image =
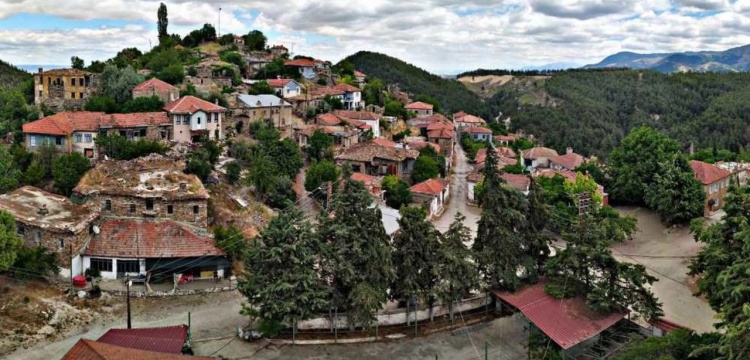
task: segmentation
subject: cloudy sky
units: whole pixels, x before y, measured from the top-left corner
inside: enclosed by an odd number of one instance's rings
[[[244,33],[257,28],[267,35],[270,44],[284,44],[294,52],[334,61],[360,50],[378,51],[400,58],[433,72],[443,74],[477,68],[518,68],[557,63],[582,65],[599,61],[605,56],[619,51],[658,52],[697,50],[721,50],[750,43],[750,0],[656,0],[646,1],[624,0],[398,0],[212,0],[200,1],[175,0],[167,2],[170,32],[183,35],[207,22],[217,25],[221,16],[220,32]],[[16,64],[69,64],[70,56],[77,55],[87,60],[104,60],[113,56],[123,47],[137,47],[145,51],[156,42],[156,13],[160,1],[140,0],[0,0],[0,59]]]

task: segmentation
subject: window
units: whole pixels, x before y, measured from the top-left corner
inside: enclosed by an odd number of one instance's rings
[[[79,93],[79,98],[82,99],[83,97],[83,92]]]
[[[75,135],[75,143],[81,143],[83,138],[82,135],[83,134],[77,133]]]
[[[30,135],[29,137],[29,141],[31,146],[36,146],[36,136],[34,135]]]
[[[218,123],[219,121],[219,115],[220,114],[216,113],[214,115],[214,122]]]
[[[58,238],[58,243],[59,249],[64,249],[65,245],[65,243],[64,239],[60,238],[59,240]]]
[[[71,99],[75,99],[75,92],[72,92],[70,93]]]
[[[199,214],[199,211],[200,209],[198,205],[194,205],[196,206],[193,206],[193,213],[195,214]]]
[[[197,120],[197,125],[201,125],[201,117],[198,117]]]
[[[57,146],[61,146],[63,143],[63,138],[61,137],[56,137],[55,139],[55,143]]]
[[[38,93],[38,96],[41,97],[43,96],[43,92],[41,89]]]
[[[17,222],[16,227],[17,232],[16,230],[17,235],[21,236],[25,235],[25,228],[22,223],[18,223]]]
[[[71,78],[71,86],[75,86],[76,84],[76,80],[75,78]]]
[[[112,272],[112,263],[113,265],[112,259],[92,258],[90,260],[90,268],[97,270],[101,272]]]
[[[41,230],[37,230],[35,234],[35,241],[37,246],[40,245],[42,234]]]
[[[138,260],[118,260],[117,263],[117,271],[120,273],[140,273],[140,265]]]
[[[147,131],[144,127],[143,129],[140,129],[140,133],[139,136],[142,137],[146,137],[147,133]]]
[[[154,203],[153,199],[147,199],[146,202],[146,210],[150,210],[149,211],[154,209]]]
[[[106,199],[104,205],[104,209],[107,211],[111,211],[112,209],[112,203],[111,199]]]
[[[167,205],[167,213],[169,214],[173,214],[173,205]]]
[[[86,143],[91,143],[92,141],[92,134],[85,134],[84,137]]]
[[[134,204],[130,204],[129,211],[132,213],[136,212],[136,205]]]

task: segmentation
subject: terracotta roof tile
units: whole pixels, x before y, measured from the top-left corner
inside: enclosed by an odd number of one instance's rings
[[[289,60],[284,63],[285,66],[300,67],[315,67],[316,63],[312,60],[301,58],[299,59]]]
[[[186,342],[187,338],[188,329],[187,325],[181,325],[166,327],[126,329],[111,329],[96,341],[103,343],[120,346],[128,348],[152,351],[171,354],[181,354],[183,347]]]
[[[164,110],[170,113],[179,113],[192,114],[199,110],[207,112],[222,112],[226,110],[225,108],[215,104],[193,96],[186,96],[169,103],[164,106]]]
[[[728,177],[732,174],[728,171],[711,164],[696,160],[691,160],[689,163],[694,174],[697,180],[699,181],[704,185],[709,185]]]
[[[458,122],[476,124],[481,124],[486,122],[485,120],[479,117],[473,115],[465,114],[463,116],[459,117],[455,117],[457,123]]]
[[[445,189],[447,185],[446,181],[439,179],[430,179],[414,185],[410,187],[410,191],[414,193],[433,195],[437,196]]]
[[[366,74],[360,71],[355,70],[354,73],[355,77],[366,77]]]
[[[427,135],[428,139],[451,139],[455,136],[452,129],[440,128],[441,129],[430,130]]]
[[[281,79],[276,78],[274,79],[269,79],[265,80],[269,85],[272,88],[282,88],[289,84],[291,82],[295,80],[291,79],[283,78]]]
[[[93,237],[84,253],[85,255],[128,258],[170,258],[216,256],[224,256],[223,252],[215,246],[212,238],[205,235],[198,234],[197,230],[179,223],[167,220],[159,221],[155,220],[109,218],[102,221],[100,228],[100,233]]]
[[[340,83],[336,85],[335,84],[334,88],[341,91],[348,92],[361,92],[361,89],[357,87],[344,83]]]
[[[514,188],[522,192],[528,191],[530,184],[530,178],[525,175],[516,174],[504,173],[499,176],[507,183]]]
[[[583,164],[585,160],[583,156],[571,152],[566,154],[553,157],[549,157],[550,162],[554,163],[565,168],[569,170],[574,170],[582,164]]]
[[[549,158],[560,155],[554,150],[549,148],[543,147],[533,147],[535,148],[527,149],[522,151],[522,157],[525,159],[535,159],[544,157]]]
[[[501,141],[514,142],[516,139],[517,138],[513,135],[498,135],[493,137],[496,141]]]
[[[129,348],[95,341],[86,339],[80,339],[62,358],[62,360],[121,360],[125,359],[132,360],[138,359],[139,360],[213,360],[218,358],[208,357],[201,357],[171,354]]]
[[[322,125],[333,126],[340,124],[341,122],[340,118],[339,118],[333,114],[329,113],[324,113],[326,114],[320,114],[316,116],[316,120],[318,124]]]
[[[105,128],[109,127],[120,128],[137,127],[144,126],[157,125],[155,126],[171,125],[171,122],[166,112],[146,112],[144,113],[116,114],[110,114],[102,116],[100,126]]]
[[[515,158],[516,154],[512,149],[505,147],[496,147],[496,153],[498,156],[500,161],[510,165],[514,165],[518,162]],[[478,150],[475,156],[475,163],[484,163],[486,159],[487,152],[486,148]]]
[[[334,114],[340,118],[348,119],[365,120],[370,120],[372,121],[380,119],[379,115],[373,112],[365,111],[338,110],[334,110]]]
[[[460,131],[472,134],[492,134],[492,130],[482,127],[469,127],[462,130]]]
[[[154,89],[156,90],[169,91],[178,90],[178,88],[172,85],[157,78],[152,78],[141,83],[134,87],[132,91],[141,91]]]
[[[431,104],[426,103],[417,101],[409,104],[405,106],[406,111],[407,110],[433,110],[434,106]]]

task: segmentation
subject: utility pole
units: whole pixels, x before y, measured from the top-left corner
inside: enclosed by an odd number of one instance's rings
[[[72,257],[73,252],[72,248],[72,244],[69,244],[69,248],[70,266],[70,290],[71,294],[74,293],[73,280],[73,255]]]
[[[131,320],[131,316],[130,295],[130,288],[132,284],[132,281],[128,279],[127,286],[126,298],[127,306],[127,328],[130,329],[132,328]]]
[[[218,18],[218,32],[217,37],[220,37],[221,35],[221,25],[220,21],[221,17],[221,7],[219,7]]]

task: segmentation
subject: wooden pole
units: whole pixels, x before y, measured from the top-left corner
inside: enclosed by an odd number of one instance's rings
[[[74,293],[73,274],[73,255],[72,257],[73,252],[72,248],[72,244],[69,244],[69,248],[70,266],[70,293],[72,294]]]
[[[127,328],[130,329],[132,328],[131,321],[131,315],[130,294],[130,290],[131,282],[132,281],[128,280],[127,285],[126,297],[127,307]]]

